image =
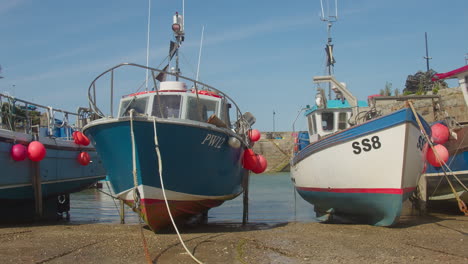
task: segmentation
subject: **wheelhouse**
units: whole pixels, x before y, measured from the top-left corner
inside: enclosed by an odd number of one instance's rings
[[[185,83],[177,82],[179,89],[163,90],[137,93],[125,96],[121,99],[119,109],[119,117],[128,116],[130,109],[134,109],[138,115],[154,116],[159,118],[170,119],[176,119],[189,120],[201,122],[208,122],[210,118],[214,115],[226,124],[230,124],[229,115],[229,110],[230,106],[225,98],[213,92],[204,90],[198,90],[198,95],[194,89],[190,90],[185,89]]]
[[[306,113],[309,137],[310,142],[314,142],[318,140],[322,137],[336,132],[342,130],[349,128],[351,126],[349,121],[352,117],[352,110],[350,106],[346,100],[329,100],[327,103],[327,107],[323,108],[319,108],[315,106]],[[368,105],[363,101],[359,101],[359,107],[365,107]]]

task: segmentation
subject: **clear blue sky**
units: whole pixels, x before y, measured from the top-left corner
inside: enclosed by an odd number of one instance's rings
[[[185,0],[186,40],[182,48],[182,70],[184,75],[195,77],[202,26],[206,26],[201,65],[200,80],[221,89],[234,98],[243,111],[251,111],[257,118],[256,128],[265,131],[273,130],[273,109],[275,113],[275,131],[289,131],[300,108],[313,103],[316,87],[312,82],[313,75],[324,75],[325,60],[324,47],[327,38],[326,24],[319,19],[320,0],[272,1],[237,0],[233,1],[207,0]],[[146,63],[147,24],[148,0],[131,1],[125,0],[102,1],[0,0],[0,64],[2,68],[0,90],[37,103],[74,110],[79,106],[87,106],[87,90],[90,83],[96,76],[108,68],[122,62]],[[335,75],[338,80],[347,83],[349,89],[360,99],[379,92],[388,81],[396,88],[403,90],[407,76],[426,69],[424,33],[428,31],[430,66],[438,72],[445,72],[463,66],[468,48],[468,6],[466,0],[437,1],[433,0],[356,0],[352,1],[339,1],[339,18],[332,30],[336,62]],[[150,65],[157,66],[167,54],[171,31],[172,17],[175,11],[182,12],[182,1],[152,0]],[[303,117],[296,125],[296,129],[306,129]],[[131,86],[126,94],[137,87]]]

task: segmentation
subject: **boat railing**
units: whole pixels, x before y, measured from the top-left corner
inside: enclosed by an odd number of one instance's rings
[[[197,95],[200,90],[206,90],[214,92],[226,100],[230,105],[235,107],[236,117],[236,121],[233,125],[239,127],[239,123],[249,123],[248,117],[244,116],[236,103],[225,93],[205,83],[183,76],[179,74],[141,65],[133,63],[121,63],[105,71],[96,77],[91,83],[88,89],[89,108],[100,118],[106,117],[110,118],[114,118],[114,103],[119,103],[114,101],[121,98],[114,96],[116,88],[115,82],[116,76],[116,70],[123,67],[127,67],[138,68],[149,71],[149,75],[153,86],[150,90],[156,92],[159,96],[158,83],[162,83],[157,76],[165,75],[172,76],[185,81],[187,85],[191,84]],[[109,84],[109,92],[110,98],[105,98],[100,102],[101,106],[108,104],[109,109],[107,112],[98,106],[97,97],[103,91],[96,89],[98,81],[102,80],[108,78]]]
[[[77,113],[51,107],[16,98],[16,97],[9,95],[0,93],[0,109],[1,113],[0,118],[0,128],[16,132],[20,132],[28,134],[39,133],[41,128],[45,128],[46,132],[45,135],[52,137],[64,137],[71,140],[71,132],[80,128],[80,121],[84,116],[85,111],[82,110]],[[63,129],[63,136],[58,130]],[[62,116],[56,116],[56,113],[60,113]],[[75,124],[71,123],[75,119]]]

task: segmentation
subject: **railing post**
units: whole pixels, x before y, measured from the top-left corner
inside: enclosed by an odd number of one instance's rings
[[[113,117],[113,95],[114,79],[114,70],[112,70],[111,73],[111,89],[110,93],[111,91],[110,98],[110,116]]]

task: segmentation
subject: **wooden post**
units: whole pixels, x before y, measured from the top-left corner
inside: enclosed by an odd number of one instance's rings
[[[246,172],[243,178],[243,186],[244,190],[243,197],[243,218],[242,225],[244,226],[247,224],[248,220],[248,210],[249,202],[248,204],[249,197],[248,199],[249,189],[249,181],[250,171],[246,170]]]
[[[124,202],[123,200],[119,200],[120,202],[120,222],[121,224],[125,224],[125,211]]]
[[[38,218],[42,218],[43,214],[42,188],[41,184],[40,167],[40,163],[38,162],[32,162],[32,185],[34,192],[35,211],[37,219]]]

